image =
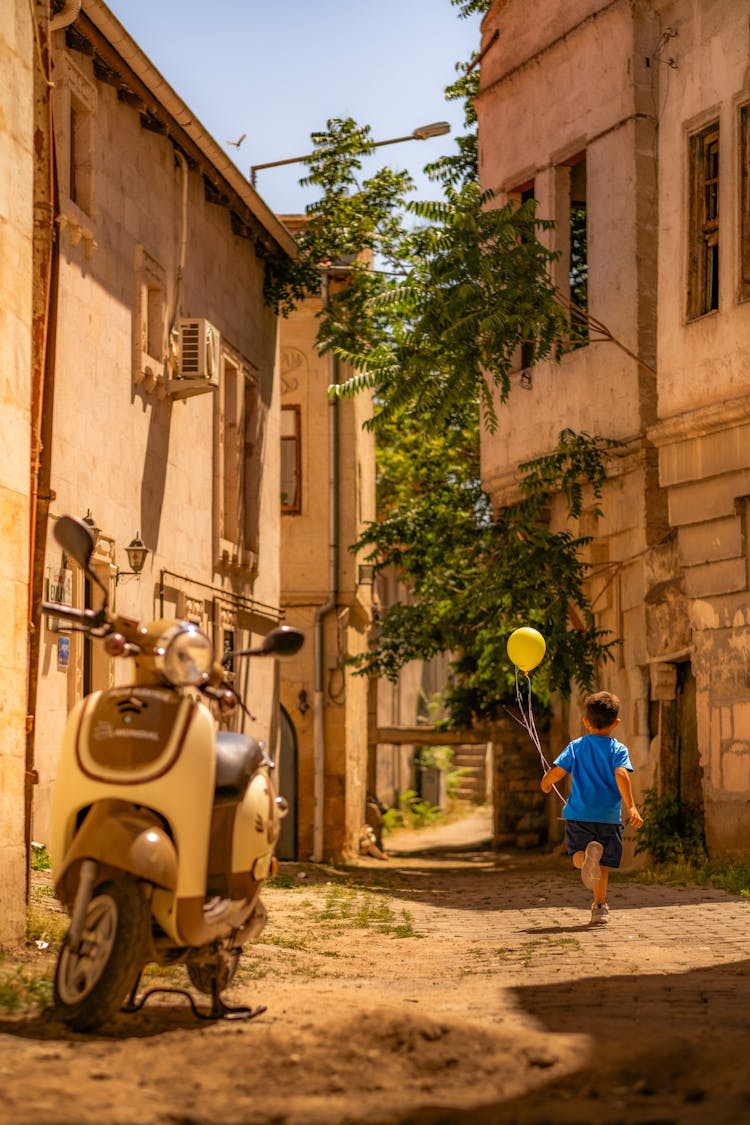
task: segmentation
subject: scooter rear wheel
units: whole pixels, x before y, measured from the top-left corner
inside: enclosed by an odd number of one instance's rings
[[[54,988],[55,1016],[73,1029],[79,1031],[95,1029],[105,1024],[119,1011],[147,958],[150,933],[150,908],[137,881],[130,875],[100,885],[95,891],[87,910],[79,950],[73,950],[64,942],[58,958]]]

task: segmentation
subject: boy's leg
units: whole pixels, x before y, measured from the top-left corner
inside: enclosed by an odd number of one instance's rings
[[[593,889],[594,897],[594,905],[599,906],[606,903],[609,869],[603,866],[601,868],[601,876],[599,881]]]
[[[606,897],[609,869],[606,867],[601,867],[601,878],[594,889],[594,900],[591,911],[591,924],[596,925],[607,924],[609,921],[609,910],[606,901]]]

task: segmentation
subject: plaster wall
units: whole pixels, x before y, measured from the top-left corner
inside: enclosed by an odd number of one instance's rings
[[[662,115],[659,137],[660,187],[658,368],[659,372],[658,421],[649,434],[658,448],[660,481],[667,490],[670,522],[676,531],[671,583],[682,591],[676,605],[681,606],[688,623],[687,639],[696,682],[696,703],[707,842],[712,852],[736,854],[746,851],[750,816],[750,685],[746,674],[750,655],[750,595],[748,585],[747,497],[750,492],[750,459],[747,452],[750,435],[750,375],[746,355],[750,329],[750,304],[741,298],[740,224],[743,161],[739,125],[741,106],[750,103],[747,63],[750,46],[750,2],[711,0],[699,5],[686,2],[657,3],[661,23],[675,32],[668,47],[676,65],[662,75]],[[719,309],[691,320],[688,315],[688,261],[690,178],[689,145],[691,134],[719,122]]]
[[[0,944],[22,942],[25,931],[24,777],[25,771],[29,549],[32,328],[33,126],[34,85],[32,68],[34,44],[31,8],[24,0],[11,0],[0,24],[0,69],[4,76],[0,97],[0,220],[3,234],[0,243],[0,448],[4,451],[0,464],[0,619],[4,623],[0,636],[0,838],[4,859],[0,868]]]
[[[185,263],[181,294],[177,286],[183,206],[183,171],[168,136],[142,128],[140,112],[118,97],[117,88],[96,78],[90,57],[67,48],[64,32],[56,33],[55,126],[60,154],[70,149],[65,136],[70,88],[84,88],[90,94],[92,118],[91,154],[95,191],[86,210],[67,194],[68,177],[61,163],[61,255],[56,354],[55,420],[52,456],[53,518],[67,511],[80,516],[90,510],[102,532],[97,557],[118,611],[139,619],[193,614],[221,644],[221,621],[212,596],[242,594],[272,609],[279,605],[279,439],[276,320],[262,300],[263,266],[250,239],[233,234],[228,208],[209,201],[200,172],[187,170]],[[170,398],[161,384],[142,378],[133,354],[140,295],[138,261],[145,251],[163,277],[165,327],[174,315],[206,318],[220,331],[223,348],[240,361],[257,388],[260,425],[259,539],[256,565],[219,557],[215,481],[221,454],[216,423],[221,388],[180,400]],[[62,722],[81,685],[80,647],[74,643],[68,667],[60,661],[59,635],[46,629],[42,640],[36,759],[40,777],[34,816],[35,835],[44,840]],[[257,661],[249,681],[256,737],[268,737],[275,711],[272,670]],[[129,570],[124,548],[138,531],[150,551],[141,577],[115,581],[116,569]],[[249,643],[251,630],[271,627],[246,615],[237,619],[237,644]],[[98,687],[128,674],[103,662],[98,667]],[[49,534],[47,564],[59,568],[61,552]],[[160,584],[163,569],[186,578]],[[77,595],[82,596],[81,576],[75,576]]]
[[[483,25],[483,44],[497,28],[501,34],[484,59],[477,108],[480,125],[480,174],[482,186],[496,191],[501,202],[518,186],[533,180],[538,216],[556,220],[558,228],[548,237],[552,246],[563,249],[565,217],[561,209],[560,169],[575,155],[586,152],[589,309],[629,351],[653,359],[655,323],[653,261],[642,251],[642,232],[655,224],[652,80],[641,53],[633,57],[633,45],[653,39],[652,21],[632,12],[630,3],[546,4],[544,21],[529,21],[526,5],[510,2],[493,6]],[[592,336],[590,344],[564,355],[561,364],[542,363],[532,367],[530,379],[515,378],[507,404],[499,406],[498,434],[482,434],[482,471],[486,486],[493,492],[502,489],[504,476],[519,462],[552,450],[562,426],[628,440],[638,436],[655,414],[655,381],[617,346]],[[557,268],[564,289],[564,261]]]
[[[750,101],[747,58],[750,51],[750,4],[745,0],[711,0],[698,4],[683,1],[656,4],[662,24],[677,32],[668,47],[677,64],[662,75],[659,145],[660,176],[659,197],[660,221],[659,252],[659,418],[664,419],[747,394],[750,381],[746,352],[747,335],[750,330],[750,303],[737,300],[740,279],[739,226],[741,158],[738,149],[738,107]],[[687,320],[688,199],[689,195],[687,142],[690,134],[716,121],[720,128],[720,212],[719,310],[693,320]]]

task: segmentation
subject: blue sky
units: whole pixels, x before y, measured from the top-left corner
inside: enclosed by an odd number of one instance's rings
[[[461,19],[449,0],[213,0],[107,0],[107,4],[142,50],[246,176],[252,164],[301,155],[310,151],[310,133],[324,128],[329,117],[350,117],[371,127],[374,141],[405,135],[424,123],[447,120],[455,133],[463,131],[461,103],[444,101],[443,90],[456,77],[455,63],[470,59],[479,49],[479,18]],[[435,192],[420,174],[424,164],[453,149],[451,135],[420,142],[414,141],[382,148],[370,160],[409,170],[417,181],[419,194],[427,198]],[[301,211],[312,196],[297,184],[302,165],[258,172],[257,190],[278,213]],[[225,143],[247,133],[239,150]]]

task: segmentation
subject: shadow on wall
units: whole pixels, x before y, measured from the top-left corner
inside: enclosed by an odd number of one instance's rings
[[[148,400],[150,411],[148,434],[142,473],[140,531],[144,542],[152,552],[157,548],[163,507],[168,463],[171,422],[173,405],[171,401]],[[144,396],[144,407],[147,401]]]

